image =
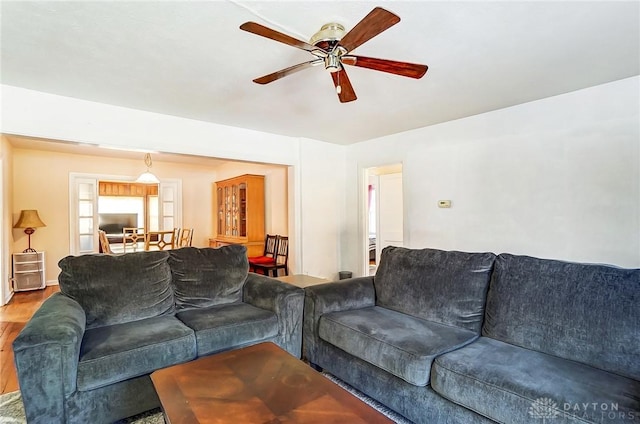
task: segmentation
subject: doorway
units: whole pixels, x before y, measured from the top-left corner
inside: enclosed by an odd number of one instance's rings
[[[77,255],[95,253],[99,251],[98,234],[102,219],[118,219],[117,225],[123,228],[123,219],[127,220],[125,225],[135,227],[142,227],[148,230],[171,230],[182,225],[182,180],[163,179],[148,196],[124,196],[122,202],[113,203],[107,207],[104,203],[100,211],[99,198],[104,197],[119,197],[111,195],[127,188],[136,185],[130,177],[107,176],[92,174],[84,174],[70,173],[69,184],[70,254]],[[132,193],[125,190],[125,195]],[[143,200],[137,201],[136,197]]]
[[[383,166],[367,168],[365,172],[365,197],[366,201],[365,240],[366,251],[364,253],[366,275],[375,275],[379,263],[382,250],[387,246],[404,246],[403,231],[403,214],[402,163],[397,163]]]

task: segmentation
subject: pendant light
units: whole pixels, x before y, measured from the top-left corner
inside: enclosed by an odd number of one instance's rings
[[[160,181],[155,175],[150,172],[150,168],[152,167],[152,162],[150,153],[146,153],[144,157],[144,161],[147,168],[146,172],[142,173],[136,180],[137,183],[152,184],[158,184]]]

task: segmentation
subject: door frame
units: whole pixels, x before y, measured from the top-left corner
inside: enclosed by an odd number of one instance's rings
[[[3,218],[3,226],[0,231],[0,275],[9,277],[7,279],[3,278],[0,279],[0,306],[4,305],[9,301],[12,294],[13,294],[10,286],[12,277],[8,260],[11,256],[9,252],[4,250],[8,247],[8,237],[7,233],[13,225],[13,222],[5,223],[5,218],[11,216],[8,206],[5,210],[5,204],[4,204],[6,188],[4,184],[4,156],[0,156],[0,210],[2,210]]]
[[[79,237],[77,225],[78,219],[78,200],[76,190],[78,180],[96,180],[95,188],[96,192],[95,203],[93,210],[94,218],[94,240],[93,245],[97,250],[99,245],[97,228],[98,224],[97,220],[98,214],[97,206],[98,192],[98,184],[100,180],[115,181],[122,181],[131,182],[135,181],[136,176],[113,175],[69,172],[69,246],[70,254],[78,254],[78,237]],[[161,193],[163,184],[173,186],[176,198],[175,203],[174,227],[182,227],[182,179],[160,179],[158,190],[159,204],[159,223],[162,222],[162,197]]]
[[[406,188],[404,182],[404,165],[402,161],[373,164],[366,166],[362,166],[360,174],[360,214],[359,231],[360,237],[358,259],[360,263],[360,275],[369,276],[369,214],[368,195],[369,177],[373,175],[378,175],[392,173],[401,173],[403,182],[402,186],[403,196],[402,210],[403,222],[403,245],[408,246],[408,236],[406,232],[407,224],[407,220],[405,203],[406,195],[405,197]],[[378,253],[379,223],[379,190],[376,193],[376,250]],[[379,266],[379,256],[376,252],[376,267]]]

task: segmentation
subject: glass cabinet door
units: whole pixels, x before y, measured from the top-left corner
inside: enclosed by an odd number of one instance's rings
[[[224,234],[224,203],[223,192],[222,188],[217,188],[216,192],[217,204],[217,234]]]
[[[218,230],[217,234],[224,243],[252,243],[252,246],[264,243],[264,177],[252,175],[243,175],[232,178],[215,182],[216,186],[213,193],[217,198],[214,202]]]
[[[232,236],[238,236],[238,185],[232,185],[231,190],[232,194],[232,198],[231,202],[232,206]]]
[[[224,234],[230,237],[231,233],[232,224],[231,213],[231,191],[230,187],[224,187],[225,215],[225,219]]]
[[[242,238],[247,236],[247,205],[246,203],[247,199],[246,195],[247,191],[245,182],[239,185],[239,209],[238,213],[239,217],[239,234]]]

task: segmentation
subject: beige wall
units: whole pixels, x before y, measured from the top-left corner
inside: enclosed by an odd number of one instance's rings
[[[69,173],[81,173],[103,175],[124,178],[134,178],[145,169],[142,160],[115,159],[93,156],[59,153],[46,151],[14,148],[2,137],[2,157],[8,156],[8,166],[2,168],[8,176],[4,178],[4,195],[8,198],[2,211],[6,214],[6,233],[11,235],[7,244],[7,252],[20,252],[27,247],[27,237],[22,230],[12,230],[12,224],[18,220],[21,209],[37,209],[46,227],[38,228],[32,236],[32,247],[46,252],[46,279],[49,285],[56,281],[59,270],[56,262],[69,254]],[[265,175],[266,205],[266,231],[280,234],[287,234],[288,213],[287,200],[287,167],[236,162],[230,162],[217,169],[180,163],[154,161],[152,170],[160,179],[180,179],[182,183],[183,206],[182,211],[182,226],[195,228],[193,246],[202,247],[208,246],[208,240],[215,234],[214,221],[212,217],[213,194],[213,183],[218,180],[248,173]],[[9,263],[10,254],[2,257]]]
[[[42,220],[46,223],[47,227],[37,229],[32,238],[32,247],[46,252],[46,278],[49,283],[56,281],[59,270],[56,263],[62,258],[69,254],[69,173],[85,173],[135,178],[144,168],[143,160],[111,159],[99,157],[13,148],[13,204],[11,208],[11,223],[16,221],[22,209],[37,209]],[[160,179],[181,179],[183,196],[183,226],[195,228],[193,246],[207,246],[209,237],[213,232],[211,225],[211,185],[217,178],[215,169],[178,163],[160,162],[154,160],[152,170]],[[22,230],[9,230],[13,237],[11,251],[22,251],[27,245],[27,238]]]

